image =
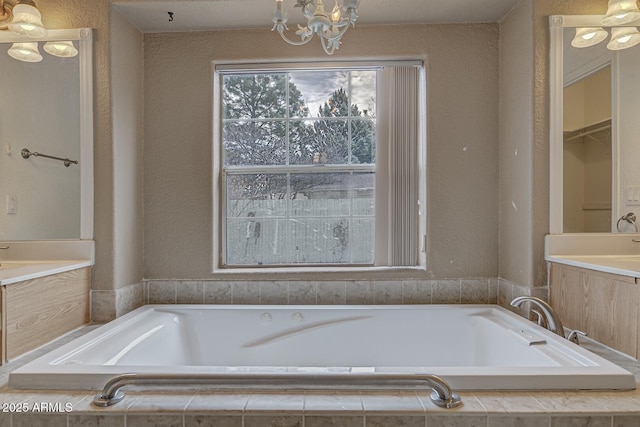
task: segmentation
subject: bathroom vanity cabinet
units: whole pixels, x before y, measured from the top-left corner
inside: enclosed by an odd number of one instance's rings
[[[9,361],[89,322],[90,318],[90,268],[87,267],[1,286],[2,296],[1,300],[2,310],[2,363]]]
[[[591,338],[638,359],[640,355],[638,336],[639,330],[638,319],[639,286],[640,280],[635,277],[610,273],[551,262],[550,287],[550,303],[561,319],[565,327],[584,331]]]

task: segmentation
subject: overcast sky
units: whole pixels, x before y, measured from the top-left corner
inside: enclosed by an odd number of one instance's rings
[[[334,91],[340,88],[348,89],[349,71],[326,71],[324,72],[290,72],[291,80],[301,92],[303,98],[307,104],[312,117],[317,116],[318,110],[331,96]],[[376,71],[351,71],[351,104],[357,104],[360,110],[375,110],[375,95]]]

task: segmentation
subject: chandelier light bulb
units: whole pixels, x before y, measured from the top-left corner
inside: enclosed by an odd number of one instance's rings
[[[47,30],[43,25],[41,19],[41,15],[37,8],[34,5],[25,3],[18,3],[13,9],[13,20],[8,26],[9,30],[17,34],[32,37],[43,37],[47,35]]]
[[[338,5],[336,0],[336,3],[333,9],[331,14],[332,22],[339,22],[341,18],[341,9]]]

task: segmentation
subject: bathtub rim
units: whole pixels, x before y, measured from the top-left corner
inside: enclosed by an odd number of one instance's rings
[[[158,308],[176,310],[194,309],[259,310],[306,310],[310,309],[331,310],[353,309],[374,310],[449,310],[458,308],[496,311],[532,329],[554,345],[568,346],[572,351],[593,362],[596,366],[554,367],[546,368],[534,367],[530,368],[460,367],[411,368],[411,372],[436,375],[445,378],[454,390],[478,390],[631,390],[637,387],[633,374],[621,367],[544,329],[503,307],[491,304],[370,305],[214,305],[192,304],[154,304],[142,306],[112,321],[102,325],[14,370],[9,376],[9,387],[21,389],[61,389],[61,383],[67,389],[99,390],[113,376],[127,372],[146,373],[175,373],[222,372],[213,367],[191,366],[137,366],[133,368],[126,366],[80,365],[51,365],[54,361],[68,357],[69,353],[80,350],[102,339],[106,327],[110,326],[112,333],[143,314]],[[260,372],[282,372],[288,368],[263,367],[255,369]],[[382,368],[378,372],[410,372],[401,368]],[[549,382],[574,385],[565,387],[548,387]],[[42,376],[52,377],[48,384],[43,385]],[[467,384],[480,381],[481,386],[471,388]],[[520,381],[514,381],[513,376],[517,376]],[[515,383],[526,383],[526,387]]]

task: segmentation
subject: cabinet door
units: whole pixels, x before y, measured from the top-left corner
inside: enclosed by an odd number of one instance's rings
[[[584,310],[585,318],[585,329],[592,338],[604,344],[630,355],[636,356],[637,346],[637,303],[638,299],[637,292],[637,286],[627,280],[618,280],[618,276],[595,273],[584,275],[586,303]]]
[[[567,328],[581,330],[587,333],[589,337],[615,349],[638,358],[638,300],[638,286],[634,278],[558,264],[552,264],[550,282],[550,302],[564,324]]]
[[[579,269],[559,264],[552,264],[551,271],[550,303],[560,318],[564,326],[571,329],[583,330],[587,329],[584,323],[585,292],[584,285],[583,272]]]
[[[13,284],[6,287],[5,298],[5,304],[6,328],[4,332],[7,361],[28,351],[38,347],[80,326],[89,322],[89,294],[90,288],[89,269],[81,269]]]

